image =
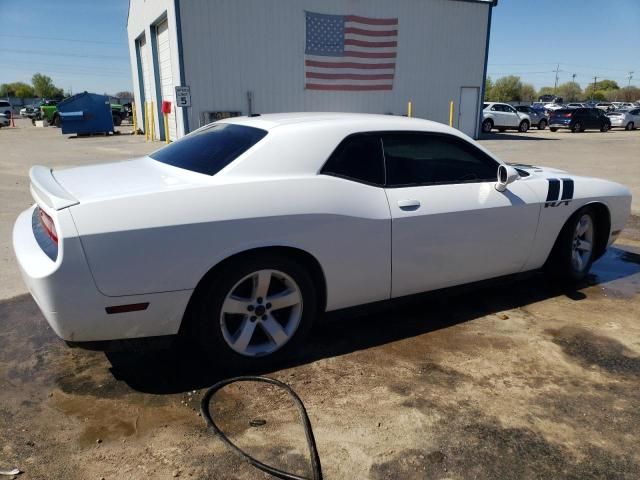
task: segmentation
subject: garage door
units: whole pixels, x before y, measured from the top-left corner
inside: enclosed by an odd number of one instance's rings
[[[169,137],[172,141],[177,139],[176,130],[176,123],[174,93],[174,87],[172,73],[172,67],[169,40],[168,22],[166,20],[157,25],[157,41],[158,63],[158,69],[160,80],[161,96],[163,101],[169,101],[172,105],[172,110],[168,117],[168,123]]]
[[[143,83],[143,89],[144,91],[142,96],[144,102],[151,102],[153,99],[151,88],[150,54],[148,46],[146,42],[146,38],[142,37],[139,41],[139,50]],[[142,105],[143,113],[146,106]],[[148,113],[150,110],[150,106],[149,108]]]

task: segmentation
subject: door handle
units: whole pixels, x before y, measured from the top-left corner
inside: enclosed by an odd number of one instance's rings
[[[419,201],[414,199],[409,199],[411,200],[399,200],[397,203],[400,209],[404,210],[411,211],[418,209],[421,205]]]

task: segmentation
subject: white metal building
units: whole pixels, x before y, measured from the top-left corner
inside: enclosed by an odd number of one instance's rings
[[[171,139],[176,139],[206,123],[228,115],[298,111],[337,111],[406,114],[408,101],[412,102],[413,116],[449,123],[450,101],[454,101],[453,125],[473,137],[477,137],[486,68],[492,9],[498,0],[129,0],[128,33],[137,116],[142,127],[143,102],[153,102],[156,136],[165,139],[161,111],[161,100],[173,102],[168,128]],[[191,107],[176,107],[175,86],[190,86]],[[316,34],[330,32],[323,40],[325,49],[315,50]],[[374,78],[386,83],[380,88],[370,86]],[[334,70],[315,69],[314,65],[338,67]],[[372,67],[363,67],[360,62],[380,62]]]

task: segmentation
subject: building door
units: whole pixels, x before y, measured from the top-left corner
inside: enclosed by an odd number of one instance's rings
[[[176,118],[175,111],[176,107],[174,99],[174,89],[172,73],[172,64],[171,60],[169,36],[168,21],[164,20],[163,22],[157,25],[157,55],[159,79],[162,100],[171,102],[171,112],[168,116],[168,133],[171,140],[177,140]]]
[[[472,138],[476,138],[479,119],[478,115],[479,89],[478,87],[461,87],[458,114],[458,129]]]
[[[150,63],[149,59],[150,55],[148,44],[146,43],[146,39],[144,36],[139,39],[139,51],[143,84],[143,91],[141,96],[143,101],[142,110],[144,117],[153,113],[149,105],[153,98],[151,87],[151,76]],[[150,125],[150,118],[147,119]]]

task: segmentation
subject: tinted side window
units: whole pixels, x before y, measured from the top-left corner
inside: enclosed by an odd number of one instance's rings
[[[207,175],[213,175],[232,162],[239,156],[262,139],[268,133],[264,130],[233,124],[213,123],[188,135],[181,139],[151,154],[151,158],[166,164]]]
[[[401,186],[495,181],[498,163],[469,143],[455,137],[446,135],[410,133],[383,134],[383,142],[386,168],[387,172],[387,187]]]
[[[367,134],[351,135],[343,140],[338,146],[322,169],[320,173],[332,175],[381,186],[385,184],[384,171],[384,162],[380,139],[379,135]]]

